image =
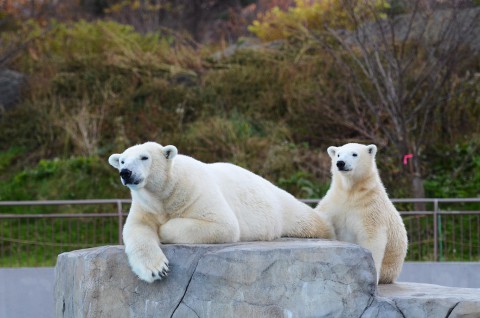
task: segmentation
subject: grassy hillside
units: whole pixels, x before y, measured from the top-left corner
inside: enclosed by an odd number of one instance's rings
[[[257,46],[236,50],[234,54],[218,59],[213,58],[214,49],[193,42],[188,38],[166,30],[142,35],[129,26],[107,21],[73,23],[52,23],[48,29],[32,21],[13,31],[0,33],[4,40],[30,38],[29,46],[12,61],[10,67],[28,75],[28,84],[21,103],[14,109],[0,114],[0,200],[128,197],[128,192],[120,186],[116,173],[107,163],[108,156],[134,144],[150,140],[177,146],[180,152],[207,162],[226,161],[241,165],[265,177],[301,198],[321,197],[329,185],[329,163],[326,147],[353,141],[367,143],[372,142],[352,127],[325,115],[337,111],[327,100],[349,102],[343,79],[339,75],[329,54],[301,29],[274,45]],[[480,111],[479,58],[475,57],[454,76],[455,86],[448,100],[429,125],[429,143],[420,158],[427,196],[479,196],[479,185]],[[406,168],[386,138],[378,154],[378,165],[390,195],[394,197],[410,197],[411,193]]]

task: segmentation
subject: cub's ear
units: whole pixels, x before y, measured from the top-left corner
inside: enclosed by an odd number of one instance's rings
[[[168,145],[168,146],[163,147],[162,152],[166,159],[171,160],[178,154],[178,151],[176,147],[172,145]]]
[[[335,156],[338,148],[333,146],[329,146],[331,147],[328,147],[327,151],[330,157],[333,159]]]
[[[367,148],[368,153],[372,155],[373,156],[375,156],[377,151],[377,149],[376,145],[372,144],[370,145],[368,145]]]
[[[119,162],[120,154],[112,154],[109,158],[108,160],[109,164],[118,169],[119,167]]]

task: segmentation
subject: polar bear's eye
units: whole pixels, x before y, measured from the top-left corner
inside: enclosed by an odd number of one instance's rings
[[[124,161],[121,161],[121,164],[124,164]]]
[[[144,156],[143,157],[142,155],[141,160],[148,160],[148,157]]]
[[[353,153],[353,157],[357,157],[357,153]]]

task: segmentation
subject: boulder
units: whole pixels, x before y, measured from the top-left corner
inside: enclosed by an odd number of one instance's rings
[[[0,110],[7,110],[12,108],[20,101],[21,91],[26,82],[26,78],[23,74],[10,70],[4,69],[6,70],[0,70]]]
[[[357,245],[335,241],[308,239],[283,239],[271,242],[248,242],[228,244],[183,245],[179,244],[163,245],[162,249],[170,261],[170,272],[167,278],[150,284],[139,280],[131,270],[122,246],[109,246],[81,250],[60,254],[55,269],[55,307],[56,317],[291,317],[428,317],[445,317],[479,312],[480,294],[477,289],[462,289],[423,284],[396,284],[380,286],[377,293],[375,268],[370,253]]]

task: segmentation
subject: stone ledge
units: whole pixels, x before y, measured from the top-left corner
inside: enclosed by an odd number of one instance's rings
[[[407,283],[397,283],[388,285],[379,285],[377,294],[379,299],[383,298],[394,303],[396,308],[400,311],[403,317],[480,317],[480,289],[468,288],[455,288],[429,284]]]
[[[271,242],[255,242],[209,245],[162,245],[163,249],[170,262],[170,273],[167,279],[150,284],[141,281],[132,273],[122,246],[108,246],[70,252],[59,255],[55,272],[55,317],[287,317],[448,317],[480,313],[480,290],[472,289],[451,288],[424,284],[406,284],[380,285],[377,293],[375,283],[375,271],[370,253],[357,245],[335,241],[298,239],[283,239]]]

